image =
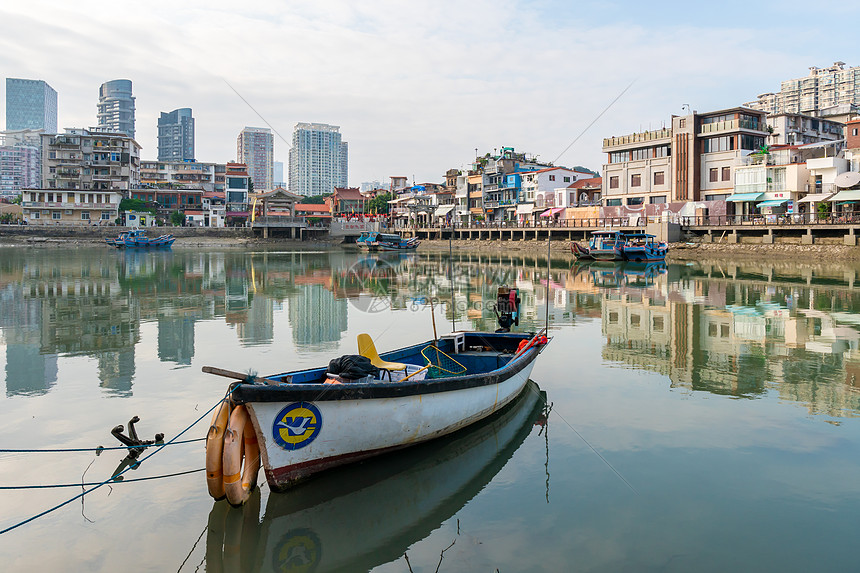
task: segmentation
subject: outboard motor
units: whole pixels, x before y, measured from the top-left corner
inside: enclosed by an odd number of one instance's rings
[[[494,306],[494,310],[500,327],[496,332],[510,332],[511,325],[519,325],[520,301],[518,288],[510,288],[506,286],[498,287],[497,296],[497,301]]]

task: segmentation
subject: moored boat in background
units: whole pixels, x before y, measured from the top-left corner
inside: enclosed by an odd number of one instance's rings
[[[625,260],[637,262],[656,261],[661,261],[665,259],[668,249],[667,243],[657,240],[656,236],[645,233],[635,232],[635,233],[624,233],[625,240],[621,248],[622,253]]]
[[[176,239],[170,234],[164,235],[154,238],[148,238],[145,233],[145,229],[134,229],[134,230],[122,232],[115,238],[105,238],[106,243],[117,248],[170,248]]]
[[[363,232],[355,242],[359,247],[372,252],[377,251],[398,251],[415,249],[421,243],[415,238],[405,239],[396,234],[386,234],[373,231],[374,232]]]

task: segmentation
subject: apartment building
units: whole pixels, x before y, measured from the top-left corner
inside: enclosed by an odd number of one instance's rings
[[[201,162],[167,161],[157,161],[145,160],[141,162],[140,175],[141,184],[155,186],[172,186],[184,188],[199,188],[205,191],[225,191],[226,164]]]
[[[306,196],[328,195],[336,188],[346,188],[348,176],[348,144],[342,140],[339,126],[317,123],[296,123],[292,137],[292,146],[289,153],[289,183],[290,191]]]
[[[99,128],[107,132],[121,132],[132,138],[135,138],[135,98],[132,94],[132,81],[125,79],[119,79],[106,82],[100,86],[97,108],[97,124]]]
[[[128,190],[140,186],[140,153],[141,147],[135,140],[124,133],[115,133],[91,131],[86,129],[68,129],[62,134],[41,134],[42,168],[41,179],[43,188],[48,189],[81,190]]]
[[[6,78],[6,130],[21,130],[40,129],[50,133],[57,133],[58,112],[57,92],[43,80],[32,80],[16,78]]]
[[[685,116],[673,116],[671,127],[604,139],[603,146],[608,162],[603,165],[602,198],[604,207],[615,207],[640,210],[647,205],[658,205],[647,211],[662,212],[668,203],[695,201],[725,201],[734,191],[734,170],[742,158],[764,146],[768,135],[764,112],[738,107],[699,114],[695,111]]]
[[[814,66],[809,68],[810,72],[806,77],[782,81],[779,93],[765,93],[758,96],[757,100],[745,103],[744,107],[764,111],[769,114],[791,113],[796,114],[806,114],[819,117],[826,117],[842,115],[848,110],[856,110],[860,104],[860,66],[845,68],[845,62],[835,62],[831,67],[819,68]]]
[[[775,145],[801,145],[826,141],[835,141],[844,138],[844,123],[803,114],[789,113],[781,113],[767,115],[768,144]]]
[[[237,161],[246,165],[253,182],[254,191],[259,193],[272,190],[274,181],[274,162],[273,158],[274,142],[274,137],[270,128],[245,127],[237,138]]]
[[[158,135],[158,161],[188,161],[193,162],[195,158],[195,122],[190,108],[180,108],[169,112],[161,112],[157,125]]]
[[[226,198],[225,224],[229,226],[242,226],[247,222],[249,214],[249,196],[251,181],[247,166],[241,163],[229,163],[225,165],[226,186]]]
[[[78,189],[37,189],[24,191],[22,197],[23,219],[30,225],[75,225],[79,226],[110,225],[117,219],[120,202],[124,194],[118,190],[91,190],[85,191]]]

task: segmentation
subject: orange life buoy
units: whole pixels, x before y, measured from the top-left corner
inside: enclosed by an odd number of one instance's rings
[[[224,437],[223,456],[223,485],[228,500],[231,505],[240,506],[247,500],[252,490],[256,487],[257,477],[260,467],[260,454],[259,447],[253,426],[246,408],[240,404],[232,411]]]
[[[223,483],[222,460],[224,437],[230,414],[230,404],[225,400],[219,406],[213,415],[212,421],[206,439],[206,465],[207,485],[210,495],[217,501],[226,497]]]

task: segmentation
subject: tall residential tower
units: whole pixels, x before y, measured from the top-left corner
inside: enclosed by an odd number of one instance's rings
[[[265,128],[245,127],[240,133],[237,139],[237,162],[247,165],[249,174],[253,182],[255,192],[265,192],[273,189],[274,175],[274,166],[273,155],[274,139],[271,129]]]
[[[6,78],[6,130],[12,130],[41,129],[48,133],[56,133],[58,124],[57,113],[57,92],[43,80],[33,80],[13,78]]]
[[[292,140],[292,147],[289,154],[289,185],[292,192],[307,196],[315,196],[333,193],[335,187],[346,187],[348,170],[348,143],[343,141],[338,126],[315,123],[297,123],[294,129]]]
[[[135,99],[132,94],[132,81],[124,79],[119,79],[104,83],[100,86],[97,119],[97,125],[105,131],[116,133],[121,132],[127,134],[130,138],[135,138]]]
[[[195,122],[190,108],[180,108],[170,112],[162,112],[158,120],[158,161],[180,161],[193,162],[195,158]]]

